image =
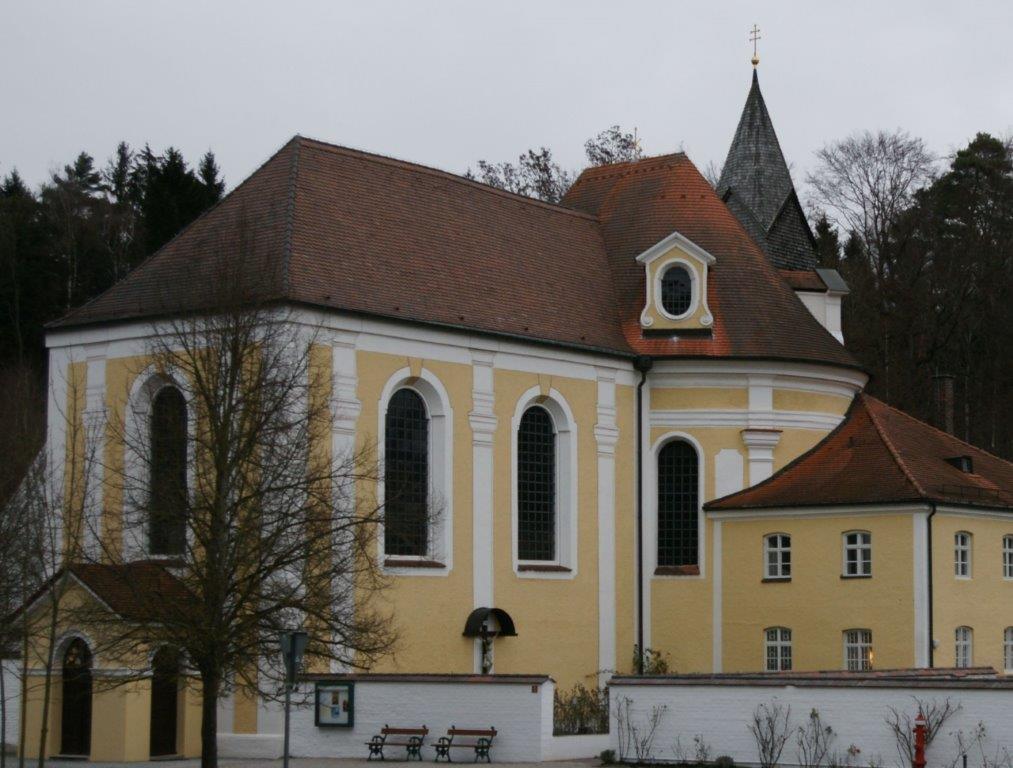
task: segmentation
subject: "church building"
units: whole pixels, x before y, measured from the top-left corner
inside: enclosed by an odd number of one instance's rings
[[[223,260],[240,259],[236,227],[244,226],[265,295],[319,331],[314,342],[330,369],[332,421],[323,426],[335,451],[370,445],[384,461],[384,473],[419,472],[427,493],[442,499],[436,517],[421,522],[391,517],[378,548],[401,641],[371,672],[551,675],[560,689],[605,683],[613,672],[634,673],[637,653],[649,648],[680,674],[984,666],[1013,672],[1013,466],[866,395],[868,376],[846,347],[840,314],[849,289],[836,270],[823,268],[755,73],[716,190],[682,152],[586,169],[558,205],[530,199],[432,168],[296,136],[214,207],[112,288],[49,327],[50,395],[47,451],[62,458],[90,448],[120,462],[124,448],[101,430],[70,440],[66,418],[187,408],[174,382],[139,365],[157,319],[191,310]],[[79,681],[113,675],[125,662],[95,655],[87,627],[63,627],[55,645],[54,701],[76,701],[75,709],[51,708],[48,753],[143,761],[153,754],[198,754],[200,713],[192,690],[168,700],[176,672],[150,658],[150,674],[124,694],[102,688],[82,698]],[[131,609],[102,568],[136,568],[139,580],[172,580],[163,541],[149,540],[134,552],[136,564],[65,563],[78,599],[99,599],[130,621]],[[253,735],[279,732],[277,707],[237,694],[220,703],[222,731]],[[124,500],[99,479],[94,546],[126,551]],[[36,729],[42,712],[39,676],[27,684],[23,717]],[[151,716],[172,707],[175,736],[151,738]],[[477,636],[482,625],[509,628],[489,644]],[[71,403],[71,381],[80,382],[80,402]]]

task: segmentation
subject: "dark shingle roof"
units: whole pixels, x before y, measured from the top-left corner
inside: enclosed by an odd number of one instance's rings
[[[344,311],[598,350],[625,356],[641,353],[661,355],[785,359],[858,367],[853,358],[809,313],[688,159],[680,154],[589,170],[580,176],[561,207],[515,195],[444,172],[296,136],[224,199],[114,287],[53,325],[59,327],[145,318],[213,307],[219,282],[238,268],[255,277],[251,292],[257,299],[296,302]],[[707,337],[644,338],[638,321],[644,298],[644,270],[634,257],[677,230],[716,256],[707,296],[716,321]]]
[[[776,266],[785,269],[811,269],[818,264],[813,237],[795,191],[790,174],[759,86],[757,73],[754,68],[752,84],[716,189],[753,238],[759,243]]]
[[[723,510],[882,503],[935,502],[1013,510],[1013,464],[983,451],[861,392],[855,399],[844,421],[818,445],[758,485],[706,504],[708,510]],[[971,458],[973,472],[964,472],[951,461],[963,455]]]

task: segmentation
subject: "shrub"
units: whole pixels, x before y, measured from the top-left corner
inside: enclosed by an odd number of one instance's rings
[[[611,765],[615,763],[616,754],[614,750],[610,749],[606,749],[601,752],[599,756],[600,761],[604,765]]]
[[[720,755],[715,758],[714,763],[715,768],[734,768],[735,764],[734,760],[731,756],[725,755]]]
[[[553,734],[558,735],[601,734],[609,733],[609,701],[607,688],[590,688],[578,683],[569,691],[556,691],[554,698],[553,721]]]

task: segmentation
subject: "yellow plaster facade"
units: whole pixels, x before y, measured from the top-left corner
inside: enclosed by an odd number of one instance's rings
[[[377,599],[395,620],[399,638],[392,653],[373,667],[376,672],[476,673],[482,660],[477,641],[462,635],[464,620],[474,608],[496,606],[512,616],[518,635],[493,642],[493,670],[498,673],[550,673],[562,689],[593,682],[607,671],[631,672],[638,635],[637,515],[644,519],[644,642],[678,672],[755,671],[765,668],[764,629],[790,627],[794,670],[842,668],[844,629],[871,629],[876,668],[921,665],[917,627],[925,619],[917,584],[918,548],[926,511],[859,510],[833,514],[701,515],[697,573],[655,573],[656,453],[668,440],[686,440],[698,454],[701,504],[761,481],[817,444],[842,419],[865,378],[852,372],[767,363],[657,368],[643,383],[643,494],[637,495],[638,376],[631,361],[572,352],[561,356],[518,344],[475,349],[475,339],[445,334],[436,339],[407,330],[376,327],[339,337],[353,350],[349,358],[320,340],[312,350],[312,367],[322,382],[312,397],[355,403],[353,446],[379,452],[388,398],[401,386],[421,392],[442,426],[432,429],[430,450],[447,460],[447,481],[438,480],[445,534],[438,561],[419,568],[379,553],[390,585]],[[1013,604],[1013,581],[999,575],[1002,536],[1013,532],[1007,517],[936,514],[933,559],[936,665],[953,663],[953,629],[963,625],[974,627],[974,662],[1002,667],[1002,632],[1013,620],[993,606]],[[520,415],[534,403],[550,408],[573,465],[558,466],[557,482],[572,502],[557,535],[573,537],[549,570],[518,561],[516,546],[516,433]],[[114,761],[147,759],[150,716],[150,681],[144,677],[117,688],[95,691],[92,758]],[[126,459],[120,437],[131,397],[149,374],[146,357],[124,342],[125,354],[110,353],[104,363],[104,405],[111,422],[101,446],[104,464],[114,474]],[[866,579],[841,578],[841,532],[858,529],[873,533],[873,577]],[[792,536],[793,574],[788,582],[768,582],[763,575],[763,537],[774,531]],[[231,734],[262,734],[271,726],[258,699],[239,694],[227,701]],[[199,753],[200,693],[188,684],[180,701],[179,751],[187,756]],[[123,497],[114,483],[103,493],[103,548],[118,552],[124,536]],[[80,424],[91,365],[65,357],[68,410]],[[957,529],[974,534],[974,574],[970,580],[953,579],[952,536]],[[60,680],[54,676],[48,751],[59,751]],[[42,698],[35,683],[25,697],[26,725],[38,729]],[[320,458],[334,456],[333,424],[322,424],[313,436]],[[355,491],[367,498],[382,498],[383,486],[363,481]],[[85,448],[83,435],[66,442],[68,459]],[[144,667],[141,661],[118,660],[121,667]],[[68,460],[67,487],[76,481]]]

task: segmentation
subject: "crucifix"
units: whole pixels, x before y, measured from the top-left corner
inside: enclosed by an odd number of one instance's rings
[[[752,59],[752,63],[755,68],[758,65],[759,61],[757,46],[757,41],[761,39],[759,27],[754,23],[753,27],[750,33],[750,41],[753,43],[754,51]]]

